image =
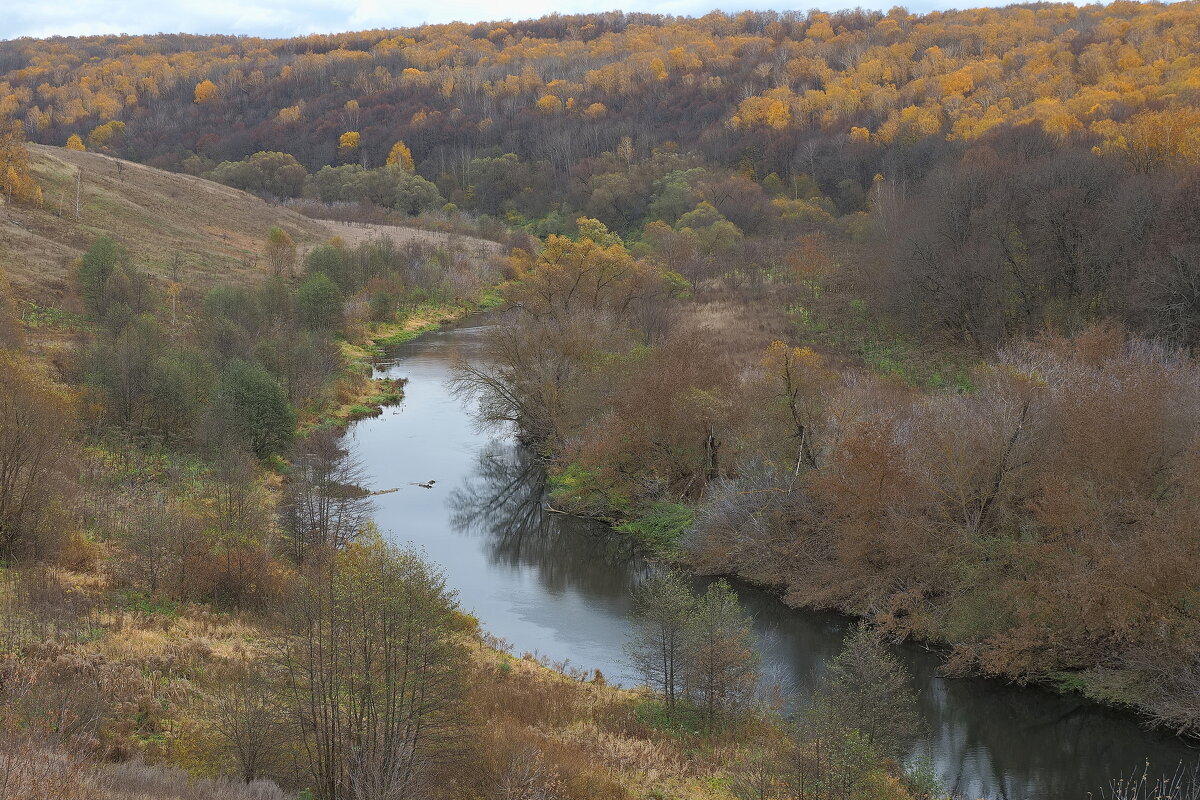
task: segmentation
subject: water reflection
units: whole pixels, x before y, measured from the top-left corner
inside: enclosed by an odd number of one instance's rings
[[[479,451],[475,471],[452,492],[448,501],[450,526],[458,533],[482,534],[482,544],[493,566],[533,569],[540,584],[555,596],[571,590],[625,609],[640,574],[647,568],[643,561],[635,556],[627,540],[613,535],[606,526],[594,522],[545,510],[546,473],[527,449],[510,440],[492,440]],[[609,675],[625,674],[624,664],[611,663],[599,665]]]
[[[622,660],[633,587],[649,567],[630,551],[628,541],[598,524],[544,511],[545,474],[530,454],[501,432],[474,429],[470,412],[444,385],[454,356],[471,353],[476,332],[462,329],[406,344],[388,375],[411,378],[403,406],[352,428],[348,442],[375,480],[375,488],[401,488],[378,498],[377,522],[397,540],[414,542],[441,565],[465,608],[475,613],[489,632],[513,642],[518,651],[536,651],[591,668],[627,684],[636,680]],[[1044,799],[1088,798],[1116,775],[1129,772],[1149,758],[1159,770],[1171,772],[1181,760],[1193,764],[1196,755],[1176,739],[1143,731],[1130,717],[1040,691],[979,680],[947,680],[938,675],[939,657],[915,645],[896,650],[914,677],[926,730],[912,754],[930,756],[946,783],[965,797]],[[793,702],[802,701],[839,648],[849,622],[839,615],[796,611],[784,607],[774,596],[747,586],[735,586],[756,623],[767,681],[784,686]],[[426,491],[412,485],[436,477],[437,488]]]

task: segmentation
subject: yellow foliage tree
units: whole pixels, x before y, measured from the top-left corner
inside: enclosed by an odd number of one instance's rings
[[[109,147],[117,136],[123,133],[126,127],[125,123],[117,120],[113,120],[109,122],[95,127],[88,135],[88,145],[93,149],[105,149]]]
[[[79,151],[85,151],[86,149],[82,140],[78,134],[71,134],[68,139],[65,145],[65,149]]]
[[[198,104],[206,103],[216,99],[218,95],[218,87],[210,80],[207,79],[196,84],[194,91],[194,102]]]
[[[361,140],[360,133],[356,131],[349,131],[340,135],[338,142],[339,149],[346,150],[352,150],[358,148]]]
[[[785,129],[791,122],[792,117],[790,108],[787,102],[783,99],[776,97],[755,96],[748,98],[741,103],[736,114],[730,121],[735,128],[748,129],[759,127],[767,127],[777,130]]]
[[[411,151],[408,147],[402,140],[398,140],[392,147],[386,160],[386,164],[390,166],[398,166],[405,171],[410,172],[415,171],[415,165]]]
[[[823,14],[816,17],[806,33],[810,39],[815,39],[821,41],[825,41],[833,38],[835,33],[827,16]]]
[[[562,102],[556,95],[544,95],[537,101],[536,106],[540,112],[548,114],[556,113],[562,110]]]
[[[1134,116],[1126,123],[1112,126],[1100,150],[1122,155],[1136,172],[1149,173],[1163,166],[1184,165],[1200,163],[1200,109],[1169,109],[1162,111],[1145,111]]]
[[[23,123],[17,121],[12,121],[0,127],[0,194],[10,201],[41,204],[42,196],[40,187],[33,178],[29,169],[29,154],[25,144]]]

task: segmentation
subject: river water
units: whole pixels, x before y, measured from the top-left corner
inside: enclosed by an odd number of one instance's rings
[[[442,569],[465,611],[475,614],[486,631],[511,643],[516,654],[531,652],[578,668],[599,669],[609,680],[631,685],[637,681],[623,659],[633,587],[648,568],[619,536],[594,523],[542,511],[543,472],[506,431],[477,427],[470,404],[455,397],[446,384],[454,359],[477,357],[482,328],[468,325],[424,336],[397,349],[381,374],[409,379],[402,404],[352,426],[346,444],[362,464],[372,490],[396,490],[376,497],[375,519],[391,541],[414,544]],[[1148,759],[1157,771],[1173,772],[1178,764],[1194,765],[1198,754],[1175,739],[1143,730],[1132,717],[1036,689],[1013,687],[994,681],[939,678],[937,656],[915,645],[896,649],[913,676],[926,731],[912,754],[930,758],[947,786],[965,797],[1046,800],[1099,796],[1111,778],[1139,770]],[[768,593],[738,586],[743,603],[754,616],[767,680],[782,685],[791,698],[801,698],[839,647],[850,623],[842,616],[789,609]]]

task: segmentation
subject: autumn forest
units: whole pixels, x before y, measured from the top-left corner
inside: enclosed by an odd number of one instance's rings
[[[134,800],[142,797],[317,800],[652,798],[871,800],[986,796],[1150,798],[1200,792],[1195,772],[1172,755],[1122,783],[1126,768],[1194,746],[1200,726],[1200,2],[1081,5],[1038,3],[958,11],[716,12],[694,18],[619,12],[266,39],[175,34],[0,39],[0,799]],[[420,547],[424,512],[365,466],[374,424],[401,426],[433,383],[509,450],[471,440],[496,495],[473,505],[460,486],[439,519],[491,530],[493,558],[518,529],[566,543],[561,517],[594,527],[621,611],[620,676],[501,637],[455,572]],[[1049,772],[1040,761],[978,770],[940,750],[929,687],[911,669],[916,648],[934,654],[936,681],[1010,687],[1111,716],[1147,743],[1098,779],[1067,751]],[[795,615],[834,614],[838,643],[803,689],[773,678],[755,596]],[[420,356],[444,359],[446,380],[420,383]],[[450,479],[405,483],[432,497]],[[398,444],[389,464],[422,463]]]

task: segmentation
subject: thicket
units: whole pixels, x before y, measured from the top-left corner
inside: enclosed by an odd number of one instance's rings
[[[488,338],[486,366],[463,366],[459,383],[480,395],[485,417],[518,421],[530,442],[552,461],[555,505],[625,521],[635,532],[653,521],[655,547],[679,554],[702,571],[738,574],[780,589],[791,604],[846,610],[868,618],[890,635],[938,641],[948,646],[948,669],[1082,687],[1096,699],[1136,706],[1179,731],[1195,730],[1194,645],[1199,633],[1188,610],[1197,598],[1188,566],[1197,559],[1195,469],[1200,430],[1200,370],[1189,352],[1097,323],[1071,337],[1050,333],[1007,348],[965,372],[961,384],[923,391],[893,375],[841,365],[811,349],[777,341],[750,359],[721,339],[726,330],[705,328],[702,303],[679,297],[680,281],[653,254],[640,260],[598,222],[579,220],[589,239],[552,238],[536,260],[517,256],[514,267],[525,279],[505,290],[507,305]],[[845,302],[834,280],[811,271],[777,272],[761,278],[787,285],[767,297]],[[695,517],[663,511],[680,501],[695,506]],[[757,291],[734,280],[735,291]]]

